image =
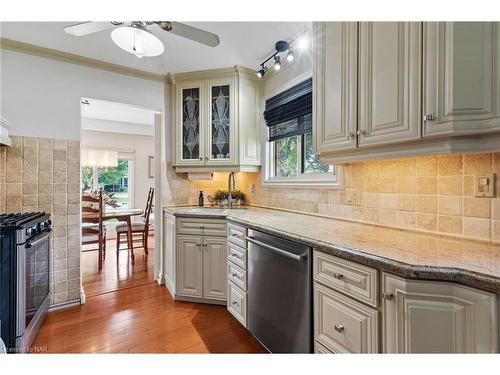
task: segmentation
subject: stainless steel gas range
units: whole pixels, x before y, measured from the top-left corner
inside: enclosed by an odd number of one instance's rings
[[[50,239],[51,225],[50,216],[44,212],[29,212],[31,213],[8,214],[0,215],[0,335],[7,348],[7,352],[16,353],[29,351],[31,345],[39,330],[48,310],[50,294],[50,279],[49,275],[50,253]]]

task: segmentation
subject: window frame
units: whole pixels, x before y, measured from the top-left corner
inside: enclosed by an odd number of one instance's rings
[[[263,179],[262,184],[270,186],[282,186],[305,187],[323,187],[327,186],[331,188],[341,188],[340,170],[340,166],[334,166],[334,171],[329,173],[310,173],[306,174],[302,173],[303,145],[302,139],[304,135],[296,135],[299,137],[297,145],[297,167],[298,175],[290,177],[275,177],[274,141],[268,142],[268,127],[263,119],[262,124],[264,128],[263,137],[263,147],[264,161],[262,165],[263,169]],[[312,77],[312,72],[308,71],[283,85],[269,93],[263,99],[264,102],[270,98],[281,93],[298,84]]]

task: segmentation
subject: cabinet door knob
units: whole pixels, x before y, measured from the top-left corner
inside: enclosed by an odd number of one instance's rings
[[[201,157],[199,157],[199,160],[202,161],[204,159]]]
[[[335,330],[340,333],[343,333],[344,329],[345,329],[343,325],[339,324],[336,324],[334,327]]]
[[[433,121],[435,119],[433,114],[428,114],[423,116],[424,121]]]
[[[392,300],[394,296],[394,294],[390,292],[383,292],[382,297],[384,298],[382,299],[388,300]]]
[[[366,131],[364,130],[359,130],[355,133],[358,135],[366,135]]]
[[[334,273],[334,275],[333,275],[335,279],[340,280],[344,278],[344,275],[340,273]]]
[[[349,132],[348,135],[349,138],[354,138],[355,137],[355,133],[353,132]]]
[[[206,156],[205,155],[205,160],[208,161],[210,159]]]

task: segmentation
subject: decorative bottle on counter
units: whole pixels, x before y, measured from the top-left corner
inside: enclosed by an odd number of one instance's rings
[[[200,191],[199,198],[199,206],[202,207],[204,206],[204,200],[203,191]]]

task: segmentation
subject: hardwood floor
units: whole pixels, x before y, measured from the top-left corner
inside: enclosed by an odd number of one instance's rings
[[[154,277],[154,236],[150,235],[148,241],[148,249],[149,255],[145,255],[143,248],[134,249],[135,258],[132,263],[129,251],[120,251],[118,258],[116,254],[116,239],[109,239],[107,242],[106,258],[103,264],[103,269],[99,273],[97,254],[95,251],[82,253],[81,267],[82,271],[82,283],[87,297],[152,282]],[[95,248],[94,244],[83,248]]]
[[[88,298],[85,305],[65,310],[49,313],[33,345],[35,347],[45,347],[47,353],[261,353],[265,352],[262,346],[230,315],[225,306],[220,306],[174,301],[164,286],[152,283],[144,285],[137,286]]]

